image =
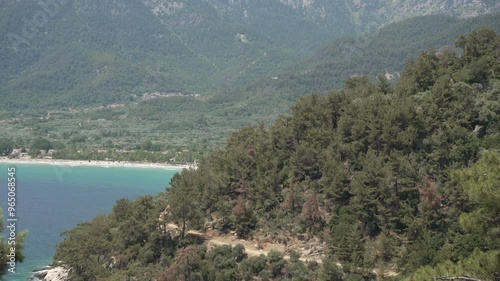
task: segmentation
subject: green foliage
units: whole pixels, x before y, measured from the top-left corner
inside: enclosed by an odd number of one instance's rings
[[[41,136],[48,139],[59,152],[52,157],[69,159],[166,162],[175,159],[175,163],[192,162],[208,151],[224,146],[227,135],[234,130],[263,120],[267,122],[288,111],[289,106],[301,96],[311,91],[327,91],[341,88],[346,78],[363,74],[374,76],[387,72],[398,75],[407,60],[414,59],[425,49],[431,47],[439,49],[442,63],[452,65],[455,49],[441,47],[453,45],[453,38],[486,24],[498,31],[500,24],[496,15],[461,20],[442,16],[415,18],[386,26],[377,33],[368,33],[359,37],[339,39],[331,43],[336,36],[354,35],[356,28],[344,26],[345,14],[339,13],[329,29],[310,18],[304,21],[303,14],[290,11],[288,6],[274,3],[271,11],[268,3],[246,3],[257,12],[245,21],[233,9],[243,13],[239,2],[226,11],[228,18],[213,10],[211,5],[196,1],[183,12],[153,15],[142,3],[123,3],[124,7],[133,7],[129,16],[122,14],[110,17],[114,10],[109,3],[67,4],[26,47],[23,43],[15,54],[8,39],[3,45],[3,63],[0,88],[8,110],[4,119],[14,116],[13,126],[1,126],[0,133],[12,139],[31,139]],[[27,14],[30,20],[34,10],[39,11],[38,3],[10,4],[2,11],[5,22],[0,28],[6,35],[19,30],[24,23],[16,22]],[[453,74],[454,81],[485,82],[488,69],[498,74],[500,70],[494,60],[472,60],[469,67]],[[293,160],[297,163],[296,177],[306,173],[318,178],[318,156],[309,158],[307,154],[318,154],[314,143],[301,143]],[[145,92],[200,93],[198,97],[170,97],[143,101],[141,97]],[[424,84],[432,82],[431,72],[423,67],[436,67],[435,59],[418,62],[422,68],[414,78]],[[200,13],[200,18],[207,26],[214,24],[208,31],[192,26],[188,11]],[[385,78],[372,83],[379,93],[385,95],[393,93]],[[410,127],[404,134],[406,143],[410,142],[419,128]],[[252,38],[250,43],[239,42],[233,35],[243,33]],[[294,29],[294,36],[285,36],[293,21],[300,30]],[[130,18],[140,20],[141,24],[130,29]],[[341,5],[328,12],[336,14],[347,7]],[[147,140],[152,142],[150,149],[140,149]],[[309,55],[310,49],[325,45],[313,55]],[[355,20],[363,22],[371,17],[370,13]],[[104,108],[114,104],[123,104],[123,108]],[[489,49],[481,47],[475,52],[480,55]],[[55,147],[62,138],[66,148]],[[404,87],[408,92],[418,84],[412,81],[412,86]],[[341,26],[346,27],[341,33],[333,31]],[[104,148],[108,148],[108,153],[96,153]],[[495,49],[496,43],[492,42],[489,52]],[[256,18],[276,24],[264,24]],[[157,34],[146,39],[144,34]],[[20,148],[29,146],[15,142]],[[437,56],[431,54],[426,55],[430,59]],[[406,107],[400,111],[411,113]],[[328,18],[316,17],[321,22]],[[128,34],[121,38],[115,34]],[[277,12],[283,10],[289,11],[284,14]],[[214,36],[205,36],[206,31]]]
[[[242,213],[237,215],[236,214],[231,217],[231,224],[238,235],[240,237],[244,237],[242,238],[248,237],[252,230],[254,230],[257,222],[257,219],[254,214],[252,210],[246,210]]]
[[[307,264],[299,260],[300,254],[292,252],[290,254],[290,262],[286,266],[285,270],[286,274],[285,275],[288,280],[298,281],[317,280],[318,276],[317,268],[317,264],[315,265],[312,263]]]
[[[172,179],[170,185],[172,186],[168,190],[168,194],[167,198],[168,202],[168,207],[167,211],[171,214],[171,219],[181,227],[181,238],[185,236],[187,230],[191,228],[199,228],[203,223],[203,214],[199,204],[201,203],[198,196],[203,195],[195,192],[202,191],[204,187],[203,184],[204,179],[200,177],[180,177],[177,173]],[[185,170],[184,173],[189,174],[196,174],[197,171]],[[208,189],[207,192],[211,192]]]
[[[475,18],[461,20],[456,18],[435,15],[431,16],[416,17],[400,22],[390,24],[380,29],[376,34],[368,33],[358,37],[342,37],[321,48],[312,55],[291,66],[277,74],[278,80],[274,80],[267,78],[252,85],[253,92],[264,91],[297,97],[305,93],[313,91],[329,91],[333,89],[340,89],[347,78],[352,76],[367,75],[374,77],[387,73],[393,75],[397,78],[399,73],[404,69],[407,62],[416,58],[421,52],[430,48],[440,49],[446,46],[453,46],[454,40],[462,34],[468,33],[483,26],[488,26],[496,31],[500,31],[500,21],[497,15],[487,15]],[[433,65],[420,61],[418,80],[424,87],[430,85]],[[476,75],[471,74],[467,71],[467,76],[483,79],[485,71],[481,67],[482,63],[475,63]],[[387,86],[380,91],[387,94]],[[479,48],[475,53],[480,54],[483,49]],[[478,38],[477,43],[486,38]],[[492,64],[496,69],[498,64]],[[488,35],[483,37],[492,38]]]
[[[500,271],[500,252],[498,251],[483,252],[477,249],[467,258],[462,259],[456,263],[449,261],[449,260],[434,266],[426,266],[419,269],[413,274],[403,280],[408,281],[431,280],[436,277],[463,276],[468,275],[483,280],[491,280],[493,273]]]
[[[233,247],[229,245],[219,246],[207,251],[195,246],[189,246],[183,249],[179,250],[174,262],[167,268],[162,271],[159,280],[165,281],[174,280],[252,280],[262,278],[258,280],[269,280],[270,277],[274,280],[313,280],[316,278],[313,272],[307,268],[305,264],[301,261],[296,261],[289,263],[284,259],[282,253],[274,251],[270,252],[267,259],[263,254],[257,257],[243,257],[240,261],[238,252],[243,248],[238,245]]]
[[[323,260],[323,265],[319,276],[319,280],[326,281],[341,281],[345,280],[343,278],[344,274],[342,270],[336,263],[331,256],[329,256]]]
[[[59,244],[55,257],[58,258],[64,258],[65,263],[73,269],[73,275],[76,280],[97,280],[97,276],[108,276],[109,274],[104,265],[108,263],[113,253],[112,235],[110,221],[105,215],[99,215],[93,219],[91,223],[81,223],[74,229],[62,233],[62,235],[69,237]]]
[[[451,266],[458,261],[477,258],[474,248],[496,251],[500,242],[498,234],[498,182],[500,121],[499,84],[495,68],[499,53],[489,45],[497,46],[500,36],[487,29],[481,29],[460,39],[462,54],[467,50],[478,50],[469,56],[455,54],[455,50],[425,51],[417,60],[408,64],[400,81],[393,88],[368,77],[353,77],[347,80],[343,89],[323,95],[313,94],[302,98],[292,107],[290,115],[280,117],[271,125],[260,124],[240,129],[229,137],[225,148],[210,152],[200,163],[197,170],[185,170],[172,179],[171,188],[157,200],[145,199],[135,202],[119,201],[108,226],[100,232],[103,236],[108,229],[121,229],[125,235],[111,234],[111,239],[97,240],[106,249],[109,241],[117,244],[115,253],[129,256],[129,265],[153,266],[163,260],[160,280],[251,280],[258,277],[264,280],[372,280],[386,268],[395,270],[405,277],[424,267]],[[290,262],[286,261],[282,253],[271,251],[266,259],[245,259],[241,247],[222,246],[209,251],[192,245],[201,242],[186,234],[188,229],[201,229],[204,222],[223,231],[235,230],[240,236],[269,234],[284,241],[295,235],[325,242],[328,255],[322,268],[317,270],[313,264],[306,266],[292,253]],[[173,239],[155,227],[159,213],[180,226],[181,236]],[[480,272],[490,269],[490,263],[474,262]],[[147,213],[146,223],[136,227],[138,214]],[[90,225],[83,225],[71,236],[86,232]],[[95,274],[110,274],[102,266]],[[60,245],[75,243],[68,239]],[[89,255],[90,262],[97,258]]]
[[[492,151],[484,150],[479,159],[472,167],[456,172],[454,175],[461,184],[469,197],[478,207],[473,211],[469,213],[463,213],[460,218],[461,225],[467,230],[471,232],[476,232],[486,240],[485,243],[490,250],[497,249],[500,247],[498,236],[500,233],[500,220],[499,216],[500,212],[500,177],[500,151]]]
[[[31,145],[31,149],[35,151],[44,150],[48,150],[52,148],[52,145],[50,141],[42,137],[38,137],[33,140]]]
[[[54,257],[55,261],[62,260],[68,267],[72,268],[71,275],[72,280],[105,280],[123,272],[140,277],[139,268],[158,262],[162,258],[170,257],[175,251],[176,243],[169,234],[159,230],[159,223],[158,219],[161,211],[165,208],[165,201],[160,197],[145,196],[133,201],[125,199],[118,200],[110,215],[99,215],[90,222],[81,223],[75,228],[61,233],[65,238],[58,246]]]
[[[198,250],[196,246],[190,246],[180,250],[173,264],[165,271],[161,275],[159,279],[160,281],[181,280],[179,281],[190,280],[202,280],[202,261]]]
[[[14,143],[10,139],[6,138],[1,138],[0,141],[0,155],[2,156],[6,156],[8,155],[12,152]]]
[[[267,268],[267,258],[265,255],[261,255],[257,257],[250,257],[244,260],[240,263],[240,268],[242,279],[250,281],[251,280],[256,276],[257,276]]]
[[[326,95],[313,94],[302,98],[292,108],[290,116],[282,116],[269,128],[262,125],[242,129],[230,137],[225,150],[214,152],[199,166],[202,170],[208,162],[214,177],[219,183],[217,190],[221,202],[202,208],[206,213],[216,211],[227,216],[228,204],[233,207],[232,219],[226,226],[240,234],[257,229],[289,234],[302,233],[316,235],[328,228],[330,234],[328,238],[331,255],[347,266],[344,270],[351,279],[370,278],[372,267],[392,267],[398,264],[402,272],[409,273],[424,265],[432,265],[444,260],[446,250],[466,257],[473,248],[463,249],[460,240],[473,241],[478,234],[470,230],[460,230],[458,217],[462,213],[480,209],[467,199],[457,186],[461,180],[450,176],[452,171],[475,162],[483,144],[499,131],[496,101],[497,85],[494,72],[486,69],[487,76],[478,85],[476,80],[455,81],[455,74],[473,67],[475,62],[482,61],[491,66],[496,59],[496,52],[482,45],[477,48],[487,50],[469,59],[459,56],[450,50],[424,52],[416,61],[408,65],[402,78],[393,89],[365,77],[354,77],[347,80],[341,92],[333,91]],[[489,38],[487,43],[495,42],[500,37],[491,38],[491,30],[483,29],[464,38],[472,43],[476,37]],[[197,172],[184,171],[179,177],[187,181],[195,179]],[[474,242],[475,246],[497,245],[491,240]],[[276,277],[282,269],[277,266],[269,271],[270,277]],[[294,223],[300,213],[298,225]],[[201,198],[199,193],[191,198]],[[248,223],[250,218],[258,223]]]
[[[282,253],[274,250],[271,250],[268,255],[269,264],[270,268],[270,273],[271,277],[275,278],[281,276],[285,267],[286,263],[286,261],[285,261]]]
[[[343,11],[349,11],[347,5],[342,5],[340,12],[337,4],[325,3],[326,7],[311,7],[306,14],[292,5],[285,5],[277,1],[264,1],[237,3],[214,3],[197,0],[171,10],[153,1],[123,2],[118,13],[113,3],[79,3],[67,2],[55,3],[57,9],[48,16],[38,3],[26,3],[10,2],[1,7],[0,14],[2,19],[1,58],[2,63],[0,79],[2,98],[8,99],[7,106],[19,110],[26,106],[40,110],[48,108],[86,104],[110,103],[132,99],[136,95],[159,91],[216,93],[222,88],[241,87],[259,78],[267,76],[284,66],[290,65],[297,57],[343,33],[356,34],[358,26],[371,21],[362,17],[362,23],[354,23]],[[47,22],[39,26],[32,25],[33,13],[47,16]],[[22,28],[27,25],[33,27],[32,34]],[[294,36],[289,35],[293,28]],[[321,15],[327,12],[329,16]]]
[[[7,238],[4,238],[4,235],[0,236],[0,280],[4,275],[15,274],[7,271],[11,268],[10,263],[12,262],[11,259],[12,254],[16,255],[14,263],[20,262],[24,261],[25,257],[23,249],[24,242],[28,233],[26,230],[21,232],[17,232],[14,240],[9,239],[10,235],[6,235]],[[1,208],[0,211],[0,233],[4,232],[6,228],[6,225],[4,225],[4,218],[3,213]],[[14,247],[16,251],[11,251]]]

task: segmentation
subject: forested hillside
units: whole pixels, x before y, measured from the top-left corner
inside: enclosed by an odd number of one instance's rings
[[[468,33],[483,26],[487,26],[500,33],[500,18],[497,14],[465,19],[461,19],[444,16],[432,16],[418,17],[392,24],[371,33],[365,33],[356,37],[345,37],[337,39],[331,43],[321,47],[315,54],[304,59],[283,71],[274,73],[272,77],[267,77],[249,87],[249,92],[262,92],[268,94],[287,96],[294,99],[312,91],[328,92],[332,89],[340,89],[346,78],[358,75],[368,75],[374,77],[387,74],[389,78],[398,79],[407,61],[412,60],[418,56],[421,51],[433,48],[438,49],[453,46],[455,39],[461,34]]]
[[[299,97],[312,92],[326,92],[332,89],[340,89],[346,78],[363,73],[374,78],[385,73],[395,74],[395,78],[389,82],[394,84],[403,69],[406,61],[416,58],[421,51],[431,47],[439,50],[454,45],[454,38],[476,27],[489,26],[499,33],[500,24],[498,15],[486,15],[468,19],[459,19],[443,16],[418,17],[387,26],[374,33],[368,33],[357,37],[340,39],[319,49],[313,56],[291,62],[294,66],[278,72],[256,73],[256,83],[252,82],[244,86],[222,86],[213,93],[199,95],[175,91],[167,98],[144,99],[144,92],[157,89],[176,89],[165,86],[188,81],[191,88],[205,82],[215,88],[221,86],[185,70],[185,80],[173,75],[162,76],[159,72],[180,70],[171,61],[168,68],[149,68],[149,62],[162,64],[161,59],[155,60],[157,52],[164,51],[166,57],[176,41],[161,43],[166,49],[147,48],[142,45],[135,49],[146,48],[142,54],[147,54],[151,61],[134,51],[137,56],[109,56],[94,52],[93,58],[115,64],[128,64],[129,68],[114,72],[111,64],[101,64],[97,70],[90,66],[84,70],[78,60],[83,58],[88,50],[73,50],[68,56],[58,53],[44,64],[30,69],[34,71],[42,70],[45,74],[19,83],[25,89],[35,85],[38,78],[49,88],[67,89],[62,96],[57,95],[55,90],[37,92],[35,96],[27,93],[31,90],[0,91],[0,95],[12,95],[4,100],[4,107],[0,107],[0,134],[18,148],[38,147],[37,142],[42,137],[51,143],[49,147],[58,150],[56,158],[100,160],[107,159],[163,162],[174,158],[179,162],[193,161],[208,150],[217,147],[222,147],[229,132],[260,121],[270,124],[278,115],[290,112],[289,108]],[[99,44],[108,44],[105,51],[114,50],[108,40],[125,40],[126,34],[114,38],[111,31],[105,36],[96,34]],[[75,64],[68,71],[55,69],[62,65],[54,60],[74,60]],[[89,76],[74,76],[69,84],[65,77],[80,71],[94,72]],[[182,67],[189,67],[197,58],[180,56],[183,62]],[[98,84],[88,83],[84,80],[94,75],[98,78]],[[147,68],[132,67],[135,63],[127,63],[128,58],[136,61]],[[149,149],[142,144],[147,140],[155,144]],[[53,70],[58,73],[56,78],[45,75]],[[200,64],[196,64],[197,71],[207,70]],[[271,61],[267,56],[266,62],[275,65],[278,61]],[[7,84],[14,85],[18,78],[14,78]],[[117,102],[122,94],[126,96],[125,100]],[[11,63],[17,66],[14,62],[0,60],[0,63]],[[87,90],[82,90],[73,83],[79,84]],[[89,100],[98,105],[88,105]],[[104,94],[109,90],[112,94]]]
[[[480,29],[457,39],[456,48],[424,51],[415,61],[409,61],[395,87],[386,80],[359,76],[348,79],[341,90],[305,96],[292,106],[290,115],[279,117],[270,127],[261,124],[241,129],[230,136],[224,149],[214,151],[201,162],[197,170],[186,170],[174,177],[165,195],[143,197],[135,201],[119,200],[110,215],[102,215],[65,233],[66,238],[59,246],[54,260],[63,262],[72,269],[73,280],[122,280],[126,278],[169,280],[370,280],[385,278],[399,280],[429,280],[434,277],[470,275],[483,280],[493,280],[492,273],[500,271],[500,194],[498,177],[500,164],[500,36],[490,29]],[[288,245],[290,260],[285,260],[283,254],[273,251],[267,256],[246,257],[241,246],[225,246],[207,250],[198,236],[189,234],[188,229],[208,229],[235,233],[242,238],[259,237]],[[323,263],[313,261],[305,263],[299,258],[303,251],[293,248],[292,242],[300,238],[310,244],[323,243]],[[168,222],[180,226],[180,234],[168,231]]]
[[[498,12],[498,4],[493,1],[462,0],[458,1],[372,1],[305,1],[263,0],[243,1],[199,0],[187,1],[113,0],[93,1],[46,0],[42,1],[0,1],[0,96],[4,101],[1,114],[18,114],[57,108],[130,101],[146,92],[177,92],[215,95],[226,89],[238,88],[255,82],[290,65],[327,43],[342,36],[354,36],[364,31],[373,31],[391,22],[396,22],[416,16],[433,14],[469,17]]]

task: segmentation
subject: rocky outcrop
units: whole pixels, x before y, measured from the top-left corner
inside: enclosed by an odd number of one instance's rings
[[[44,269],[38,270],[33,272],[33,277],[29,280],[34,281],[70,281],[69,276],[69,269],[67,269],[61,266],[57,266],[59,267],[48,267]]]

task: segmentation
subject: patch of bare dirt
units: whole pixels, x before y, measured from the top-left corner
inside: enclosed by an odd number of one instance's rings
[[[289,243],[285,246],[284,244],[274,242],[269,239],[267,239],[260,237],[256,237],[251,240],[246,240],[238,238],[235,234],[222,234],[217,231],[211,231],[203,232],[190,230],[188,233],[195,235],[202,236],[206,241],[207,245],[212,247],[224,245],[229,245],[234,246],[241,243],[243,245],[248,256],[258,256],[262,254],[267,256],[272,249],[286,254],[289,250],[294,250],[302,254],[300,260],[305,261],[309,261],[314,260],[319,263],[322,263],[323,253],[324,246],[313,245],[309,245],[305,242],[301,243]],[[285,255],[284,259],[290,259],[289,255]]]
[[[290,259],[290,256],[286,254],[293,250],[301,254],[300,260],[304,262],[311,261],[315,261],[320,264],[321,264],[326,252],[326,243],[322,242],[317,238],[308,239],[304,236],[300,236],[293,238],[288,237],[284,243],[279,243],[269,238],[257,236],[250,240],[241,239],[234,233],[225,234],[215,230],[209,230],[204,232],[191,230],[187,233],[202,237],[209,248],[226,245],[235,246],[239,244],[244,245],[246,254],[251,257],[255,256],[266,255],[266,257],[271,250],[275,250],[285,254],[284,259]],[[398,276],[397,272],[391,269],[387,269],[382,272],[378,269],[374,269],[373,273],[377,275],[382,275],[386,277]],[[174,224],[167,224],[166,227],[171,233],[179,232],[178,226]],[[337,263],[337,266],[342,267],[342,264]]]

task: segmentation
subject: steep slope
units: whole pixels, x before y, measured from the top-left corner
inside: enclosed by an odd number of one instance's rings
[[[158,0],[93,1],[46,0],[38,2],[26,1],[1,1],[0,9],[0,92],[9,109],[24,110],[36,104],[38,108],[69,106],[130,100],[146,92],[160,91],[165,92],[176,91],[212,94],[226,88],[241,87],[288,66],[334,38],[356,34],[416,15],[433,14],[447,14],[462,17],[490,13],[499,8],[496,1],[463,0],[449,1],[376,1],[344,0],[336,1],[318,0],[314,1],[280,0],[235,0],[231,1],[213,0],[174,1]]]
[[[396,86],[375,82],[366,77],[349,78],[342,89],[324,95],[314,94],[302,97],[291,109],[291,115],[279,117],[270,127],[262,124],[240,129],[230,136],[224,149],[214,150],[201,161],[197,169],[186,169],[172,178],[167,192],[156,197],[146,196],[135,201],[119,200],[110,215],[101,215],[64,233],[65,239],[59,245],[53,261],[64,261],[71,270],[72,280],[119,280],[132,277],[163,280],[347,280],[378,280],[389,272],[399,280],[428,280],[436,276],[472,276],[486,281],[499,272],[500,191],[498,187],[500,168],[500,68],[500,36],[490,29],[484,28],[457,39],[457,50],[425,51],[413,62],[409,62]],[[283,260],[283,255],[270,250],[268,255],[244,262],[244,246],[220,246],[208,251],[202,244],[225,244],[219,239],[205,241],[200,232],[189,232],[194,229],[236,234],[241,238],[252,239],[254,245],[279,242],[290,257],[292,264],[300,261],[300,254],[325,253],[321,265],[314,261],[292,266]],[[227,252],[229,257],[222,258],[221,252]],[[102,264],[118,265],[106,268]]]
[[[293,99],[312,91],[319,91],[323,92],[341,88],[344,81],[349,77],[359,75],[369,75],[373,77],[386,74],[389,79],[397,78],[404,67],[406,62],[417,57],[421,51],[428,49],[454,48],[454,40],[461,34],[467,33],[482,26],[488,26],[500,32],[500,14],[493,14],[473,18],[461,19],[445,16],[428,16],[412,18],[401,22],[388,25],[373,33],[367,33],[357,37],[340,38],[316,51],[315,54],[299,62],[282,72],[278,72],[265,78],[248,88],[249,92],[262,92],[268,95],[285,95]]]
[[[206,71],[207,65],[194,56],[175,36],[161,25],[144,5],[136,1],[123,1],[118,4],[108,1],[93,3],[89,1],[69,2],[64,5],[56,3],[45,12],[44,7],[27,0],[2,10],[2,18],[11,18],[7,25],[2,25],[4,36],[1,37],[2,57],[2,93],[13,106],[29,106],[34,103],[43,106],[49,104],[81,104],[96,103],[121,99],[130,94],[139,94],[146,89],[164,88],[166,90],[175,90],[195,81],[200,72]],[[39,20],[37,15],[47,15]],[[27,13],[31,20],[25,21]],[[170,68],[162,72],[161,67]],[[161,65],[155,63],[160,61]]]

